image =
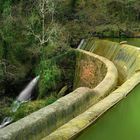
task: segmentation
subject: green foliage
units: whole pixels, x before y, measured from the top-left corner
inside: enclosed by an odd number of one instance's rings
[[[10,115],[10,108],[9,107],[13,100],[11,98],[7,97],[3,97],[3,99],[1,96],[0,101],[0,123],[2,121],[4,117],[6,117]]]
[[[38,10],[38,6],[34,5],[39,1],[31,1],[33,0],[25,1],[21,1],[15,2],[8,0],[4,1],[2,0],[0,8],[1,11],[0,16],[1,16],[0,33],[1,40],[0,45],[1,49],[0,50],[0,75],[1,79],[0,83],[1,85],[0,90],[6,92],[3,94],[13,94],[16,96],[15,94],[19,94],[19,87],[20,83],[23,87],[23,84],[28,76],[33,74],[33,68],[36,67],[41,57],[40,67],[41,81],[40,79],[39,90],[40,94],[39,94],[38,98],[41,98],[53,92],[56,93],[62,85],[60,87],[57,83],[61,83],[61,72],[58,66],[55,62],[47,61],[46,60],[55,56],[60,55],[69,49],[67,40],[68,36],[65,30],[61,25],[61,23],[57,24],[52,23],[48,23],[53,20],[49,13],[56,14],[55,8],[57,8],[53,1],[48,0],[48,13],[46,13],[47,18],[45,18],[45,36],[49,37],[49,41],[44,44],[42,49],[33,35],[33,32],[39,36],[42,29],[42,18],[40,14],[37,10]],[[19,116],[23,116],[29,113],[22,114],[19,110]],[[50,99],[47,104],[52,102],[55,100]],[[29,34],[29,30],[33,30],[32,34]],[[15,89],[17,89],[16,91],[15,93]]]
[[[72,50],[69,51],[61,55],[59,55],[50,59],[47,61],[41,61],[40,68],[39,66],[38,72],[40,72],[39,76],[40,75],[41,75],[39,83],[39,98],[41,98],[45,96],[49,96],[51,93],[52,92],[56,92],[56,94],[58,93],[61,88],[67,85],[69,87],[68,90],[69,92],[72,88],[74,77],[75,66],[76,60],[76,55],[74,51]]]
[[[10,109],[9,107],[2,107],[4,108],[0,108],[0,121],[1,123],[4,118],[5,117],[9,116],[10,114],[11,116]]]
[[[66,28],[69,30],[70,36],[70,42],[74,47],[78,45],[81,39],[86,38],[93,36],[104,37],[123,37],[121,36],[133,37],[133,34],[140,32],[140,12],[139,8],[138,8],[140,4],[139,0],[124,1],[122,0],[87,0],[71,0],[71,4],[72,8],[71,12],[69,9],[69,13],[65,13],[68,14],[64,17],[68,17],[67,18],[64,23]]]
[[[70,42],[72,47],[76,47],[74,46],[78,47],[77,46],[83,38],[88,38],[90,36],[90,32],[93,32],[91,31],[93,30],[89,31],[89,29],[90,29],[87,25],[83,23],[79,23],[74,21],[70,21],[72,22],[67,23],[66,27],[69,31],[70,36],[69,39]]]
[[[47,98],[46,99],[34,101],[26,103],[21,105],[19,109],[14,113],[13,113],[12,117],[13,115],[14,121],[16,121],[34,112],[35,111],[36,111],[50,104],[51,104],[57,100],[58,99],[52,96]]]
[[[39,94],[38,98],[43,98],[41,97],[48,96],[46,95],[50,93],[49,92],[55,89],[56,89],[57,85],[57,82],[60,81],[61,74],[60,70],[56,65],[54,62],[48,61],[41,61],[41,76],[40,80],[41,79],[39,83]]]
[[[29,102],[21,104],[21,105],[16,112],[12,112],[11,109],[10,105],[12,102],[13,101],[9,98],[6,98],[2,100],[4,101],[0,101],[0,121],[1,123],[3,119],[8,116],[12,117],[14,120],[15,121],[16,121],[36,111],[42,108],[55,102],[58,99],[54,96],[49,96],[49,97],[39,100]]]
[[[47,36],[48,35],[49,37],[47,45],[43,46],[43,48],[41,50],[41,55],[42,59],[49,59],[62,54],[69,50],[69,44],[67,38],[68,40],[68,32],[67,34],[66,29],[59,24],[55,24],[57,23],[53,24],[48,28]]]
[[[44,10],[46,10],[44,21],[44,30],[45,38],[44,43],[40,42],[39,41],[38,37],[43,40],[42,35],[43,20],[43,16],[40,10],[40,4],[44,0],[24,0],[26,1],[0,0],[0,15],[1,19],[0,30],[0,94],[8,93],[8,96],[13,93],[14,95],[19,93],[20,90],[19,85],[23,85],[23,84],[30,75],[35,75],[34,69],[39,66],[38,72],[41,76],[39,83],[39,94],[38,98],[42,98],[47,96],[52,93],[53,95],[58,93],[63,87],[67,86],[68,90],[65,92],[69,92],[72,87],[75,65],[75,54],[69,50],[69,44],[73,47],[77,47],[81,39],[88,38],[92,36],[105,37],[121,37],[123,36],[132,37],[140,32],[140,1],[138,0],[77,0],[48,0]],[[19,112],[19,116],[23,116],[29,113],[22,114],[22,112]]]

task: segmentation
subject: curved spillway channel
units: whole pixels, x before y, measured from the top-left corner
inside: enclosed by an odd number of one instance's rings
[[[138,94],[140,91],[140,85],[131,91],[132,94],[128,95],[128,97],[124,100],[119,103],[111,109],[101,118],[94,124],[93,124],[82,133],[77,139],[78,140],[83,140],[88,139],[93,140],[91,139],[98,140],[106,139],[109,140],[127,140],[125,139],[130,140],[134,139],[135,140],[139,140],[140,136],[139,129],[140,131],[140,113],[139,109],[140,103],[140,95]],[[139,46],[138,45],[134,43],[134,41],[130,43],[130,40],[124,39],[127,40],[130,44]],[[125,60],[126,61],[128,58]]]
[[[77,140],[119,140],[139,140],[140,138],[140,96],[140,84],[136,87],[135,87],[127,97],[116,105],[102,116],[101,118],[97,120],[97,122],[93,124],[81,133],[76,139]]]

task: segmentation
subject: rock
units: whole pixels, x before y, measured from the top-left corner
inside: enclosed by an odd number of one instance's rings
[[[67,84],[66,86],[63,87],[59,92],[57,96],[57,98],[60,98],[65,95],[66,92],[68,88]]]
[[[127,41],[122,41],[121,40],[120,45],[125,44],[127,44]]]

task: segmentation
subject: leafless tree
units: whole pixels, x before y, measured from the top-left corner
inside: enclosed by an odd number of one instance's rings
[[[30,34],[32,34],[39,42],[40,46],[42,46],[49,41],[51,35],[53,31],[53,30],[48,32],[47,30],[50,28],[46,27],[45,21],[46,21],[47,16],[48,14],[51,18],[50,24],[51,26],[54,22],[54,15],[56,12],[56,7],[57,3],[56,5],[57,2],[54,0],[39,0],[37,3],[37,11],[39,15],[41,24],[41,31],[37,34],[34,29],[33,29],[31,25],[28,26],[28,27]]]

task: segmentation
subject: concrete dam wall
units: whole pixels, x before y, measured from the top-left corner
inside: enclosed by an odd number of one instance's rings
[[[14,123],[0,130],[0,140],[57,140],[65,140],[72,139],[80,132],[96,120],[100,116],[111,107],[126,96],[140,81],[140,51],[136,47],[124,44],[121,44],[109,41],[103,40],[90,40],[83,43],[80,49],[75,50],[76,56],[76,64],[74,86],[74,91],[56,101],[56,102]]]
[[[140,70],[140,49],[138,48],[124,43],[124,44],[109,41],[105,40],[93,40],[93,39],[85,42],[81,48],[87,51],[97,54],[106,58],[110,60],[114,63],[118,70],[119,74],[119,79],[120,85],[132,76],[135,72]]]
[[[48,135],[52,132],[78,115],[82,113],[98,101],[99,99],[107,94],[114,89],[117,83],[118,74],[114,64],[105,58],[96,55],[92,53],[80,50],[75,50],[76,56],[76,65],[77,67],[75,73],[75,90],[71,93],[61,98],[54,103],[36,112],[0,130],[0,139],[3,140],[30,140],[34,139],[38,140]],[[100,91],[100,87],[103,87],[101,93]],[[90,72],[87,73],[85,70],[91,71]],[[95,86],[96,87],[96,91],[94,91]],[[82,69],[83,67],[85,68],[86,66],[86,69]],[[83,79],[81,76],[84,75]],[[86,75],[89,73],[91,75]],[[98,79],[97,81],[94,79]],[[85,88],[84,84],[86,84]]]
[[[55,140],[58,138],[62,140],[74,139],[77,135],[79,133],[86,128],[102,115],[105,112],[109,109],[114,105],[127,96],[134,87],[140,83],[140,53],[139,48],[125,44],[121,44],[109,41],[103,40],[89,40],[88,42],[84,42],[81,48],[89,52],[95,53],[101,56],[103,56],[109,59],[114,63],[117,68],[119,73],[118,82],[118,87],[108,95],[108,96],[101,100],[99,102],[92,106],[84,112],[73,119],[64,125],[59,128],[48,136],[41,140]],[[94,91],[99,93],[103,93],[102,88],[106,85],[102,85],[100,84],[94,88]]]

